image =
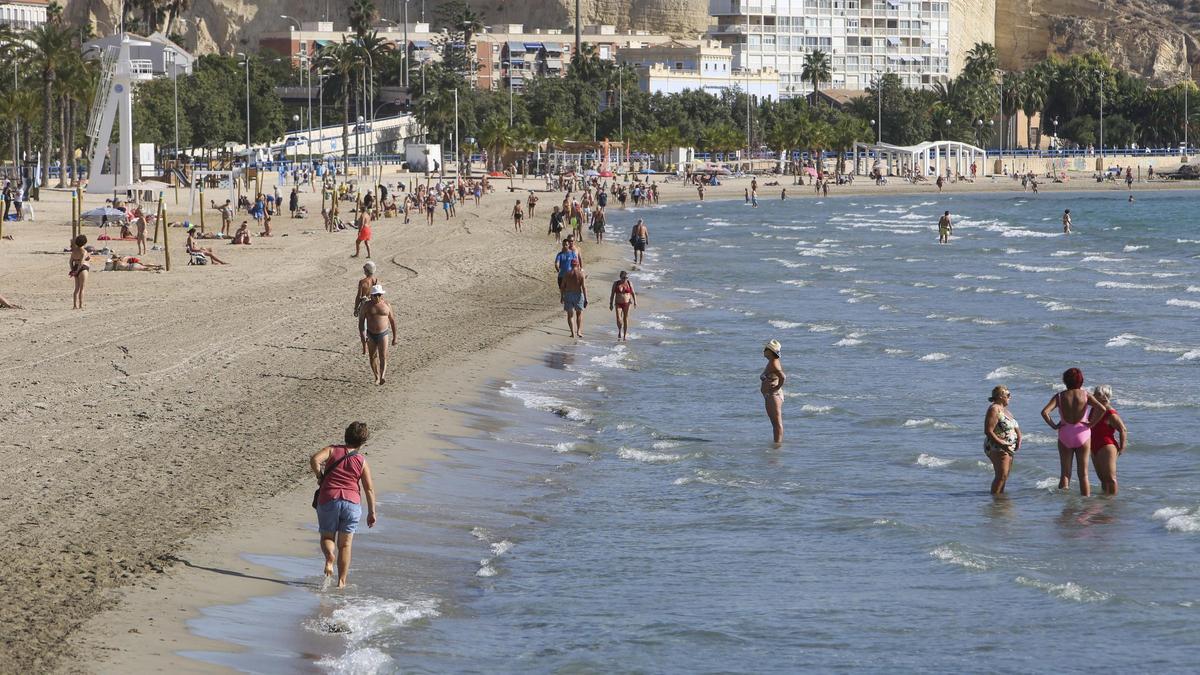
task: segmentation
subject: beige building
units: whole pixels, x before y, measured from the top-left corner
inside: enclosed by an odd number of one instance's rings
[[[624,48],[616,54],[617,62],[633,67],[638,76],[639,88],[648,93],[674,94],[687,90],[699,90],[715,95],[729,89],[747,91],[753,96],[773,100],[779,98],[779,72],[769,68],[752,71],[734,70],[732,50],[713,40],[673,40],[666,43]]]

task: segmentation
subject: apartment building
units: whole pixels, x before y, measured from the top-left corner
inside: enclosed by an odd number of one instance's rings
[[[951,0],[709,0],[709,11],[713,21],[709,34],[733,52],[734,68],[751,70],[771,68],[779,72],[781,97],[806,96],[813,88],[802,76],[805,55],[818,49],[830,55],[832,70],[831,88],[855,90],[865,89],[879,73],[896,73],[907,87],[926,88],[951,77]],[[994,17],[985,17],[990,26]]]
[[[637,75],[639,87],[643,92],[669,94],[698,89],[717,96],[729,89],[748,91],[752,96],[774,100],[779,98],[779,73],[770,68],[754,71],[740,71],[733,68],[733,52],[718,41],[706,40],[676,40],[663,44],[624,48],[616,54],[617,63],[632,66]]]
[[[0,25],[6,25],[16,30],[27,30],[46,23],[48,19],[48,11],[49,0],[7,0],[0,3]]]

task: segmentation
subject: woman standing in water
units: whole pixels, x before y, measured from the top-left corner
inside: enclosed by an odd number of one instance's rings
[[[786,379],[781,363],[781,344],[776,340],[771,340],[764,344],[763,355],[769,361],[760,376],[760,390],[764,398],[766,411],[773,428],[773,434],[774,442],[777,446],[781,444],[784,436],[782,414],[783,393],[782,388]]]
[[[985,417],[985,430],[984,453],[992,462],[996,476],[991,485],[991,495],[1001,495],[1004,491],[1015,454],[1019,450],[1021,443],[1021,434],[1019,425],[1007,407],[1012,395],[1006,386],[994,386],[989,399],[990,404]]]
[[[636,296],[632,285],[628,278],[628,273],[621,270],[619,280],[614,282],[610,294],[610,311],[615,308],[619,341],[628,339],[629,312],[631,306],[636,307]]]
[[[1092,426],[1092,443],[1094,455],[1094,466],[1104,494],[1116,495],[1118,491],[1117,474],[1117,459],[1123,452],[1127,443],[1127,430],[1122,420],[1115,409],[1111,408],[1112,388],[1107,385],[1101,385],[1094,388],[1093,395],[1106,410]]]
[[[1084,376],[1079,368],[1070,368],[1063,373],[1062,380],[1067,389],[1051,398],[1040,414],[1049,426],[1057,431],[1060,460],[1060,472],[1059,489],[1068,489],[1072,470],[1072,461],[1076,462],[1081,495],[1090,496],[1088,465],[1091,447],[1091,428],[1088,422],[1092,409],[1107,410],[1095,397],[1083,390]],[[1049,414],[1056,409],[1059,413],[1059,421],[1054,423]]]
[[[84,248],[88,240],[85,235],[79,234],[71,242],[69,264],[69,277],[74,279],[73,309],[83,309],[84,291],[90,267],[90,253]]]
[[[336,564],[337,588],[346,586],[351,557],[352,541],[361,517],[361,503],[364,496],[367,503],[367,525],[372,528],[377,521],[375,495],[370,468],[360,451],[370,438],[369,428],[362,422],[352,422],[345,430],[344,445],[330,445],[312,454],[309,461],[310,469],[317,479],[318,487],[313,504],[317,511],[320,547],[325,559],[324,572],[326,587],[332,582]]]

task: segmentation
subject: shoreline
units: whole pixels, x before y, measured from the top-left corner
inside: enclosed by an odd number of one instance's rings
[[[34,309],[0,313],[0,328],[12,343],[4,354],[6,383],[19,399],[0,409],[16,440],[7,442],[22,458],[5,476],[11,485],[30,469],[53,474],[37,487],[52,505],[80,500],[56,518],[24,533],[8,569],[36,584],[83,574],[85,583],[45,607],[35,606],[10,625],[33,628],[41,615],[69,608],[41,638],[35,664],[69,672],[152,669],[159,658],[195,671],[203,664],[176,655],[184,639],[205,642],[189,634],[183,620],[224,597],[251,597],[283,588],[274,572],[242,559],[228,536],[233,522],[267,554],[316,549],[308,506],[310,484],[296,477],[301,456],[340,435],[341,427],[358,411],[384,401],[379,394],[360,393],[367,383],[366,365],[351,347],[349,359],[330,358],[329,353],[347,355],[348,299],[358,264],[344,260],[350,235],[325,235],[318,222],[277,218],[280,236],[236,253],[232,269],[177,267],[173,275],[94,275],[89,309],[77,314],[60,309],[70,290],[57,275],[40,276],[54,262],[46,258],[68,227],[60,216],[59,230],[13,223],[18,241],[1,243],[6,263],[0,292]],[[511,236],[503,182],[477,213],[469,204],[447,227],[439,218],[432,233],[416,221],[402,232],[396,219],[378,223],[376,246],[393,248],[377,258],[395,278],[388,283],[404,296],[396,311],[406,325],[399,355],[386,401],[428,421],[418,432],[374,425],[377,442],[384,437],[416,446],[374,463],[381,484],[402,484],[439,452],[441,434],[458,427],[449,401],[480,391],[462,382],[437,389],[459,371],[447,367],[446,344],[464,349],[481,386],[488,367],[512,366],[506,346],[527,338],[566,339],[560,311],[543,302],[551,277],[537,278],[537,269],[548,269],[553,247],[541,230],[552,202],[546,197],[529,233]],[[97,528],[120,540],[130,522],[141,523],[163,539],[98,556],[80,540]],[[130,459],[141,462],[162,481],[143,486],[140,496],[93,495],[91,486],[120,481]],[[937,195],[933,185],[875,185],[869,181],[853,187],[833,186],[829,197]],[[947,187],[943,195],[1017,191],[1019,183],[996,182]],[[729,179],[706,195],[706,201],[737,200],[749,180]],[[694,187],[663,183],[662,203],[698,203]],[[1127,191],[1124,186],[1080,182],[1049,186],[1047,192]],[[228,476],[246,453],[263,463],[239,485]],[[615,232],[613,264],[625,261],[624,224]],[[777,177],[790,196],[821,197]],[[331,247],[300,246],[308,228]],[[44,198],[38,214],[54,222],[55,200]],[[62,340],[67,349],[31,338],[40,330]],[[595,244],[584,244],[590,270],[598,270]],[[269,256],[272,267],[254,268],[252,256]],[[328,404],[332,427],[313,419]],[[25,516],[11,513],[6,526],[13,532]],[[79,383],[79,359],[89,359],[85,382]],[[115,353],[116,347],[132,349],[134,364]],[[28,592],[11,594],[15,603],[38,598]],[[474,319],[487,335],[457,324]],[[227,571],[214,583],[214,572],[175,561]],[[66,471],[86,469],[74,478],[55,471],[60,464]],[[1191,185],[1164,183],[1162,190],[1187,189]],[[312,213],[313,209],[313,193],[300,193]],[[182,230],[171,230],[171,240],[178,248]],[[656,240],[652,208],[644,208]],[[207,316],[210,307],[221,307],[221,316]],[[251,299],[266,306],[243,308]],[[1135,191],[1161,187],[1141,184]]]

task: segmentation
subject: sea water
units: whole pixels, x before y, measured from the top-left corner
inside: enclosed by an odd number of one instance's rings
[[[584,340],[554,349],[490,386],[466,413],[478,433],[447,441],[454,449],[408,492],[384,496],[381,526],[356,541],[352,590],[298,606],[293,640],[307,645],[263,662],[269,644],[227,664],[247,670],[354,672],[540,672],[1077,671],[1101,668],[1163,672],[1193,671],[1200,637],[1200,489],[1197,462],[1200,445],[1200,229],[1194,224],[1200,198],[1184,193],[1144,193],[1132,204],[1121,193],[837,198],[814,201],[707,202],[620,214],[613,221],[647,217],[654,248],[632,276],[637,292],[655,308],[634,310],[631,341],[618,345],[606,301],[610,279],[592,277]],[[1091,496],[1057,490],[1058,460],[1053,433],[1038,416],[1071,366],[1083,368],[1089,385],[1110,384],[1132,437],[1120,464],[1120,496]],[[992,468],[981,450],[986,397],[998,383],[1009,386],[1024,435],[1004,500],[988,496]],[[786,442],[774,449],[758,386],[762,342],[773,337],[784,344]],[[948,209],[956,225],[950,245],[937,244],[936,221]],[[1077,233],[1064,237],[1059,219],[1071,210]]]

